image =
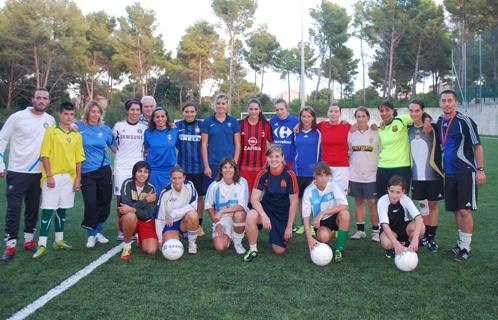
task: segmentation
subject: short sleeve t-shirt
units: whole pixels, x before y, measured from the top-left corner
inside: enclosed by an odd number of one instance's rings
[[[246,117],[245,119],[239,121],[241,132],[241,151],[239,161],[240,169],[246,171],[260,171],[266,164],[266,158],[265,154],[267,149],[267,142],[272,142],[271,128],[269,122],[265,120],[259,120],[255,125],[251,125]]]
[[[147,155],[146,160],[151,167],[151,171],[169,172],[176,163],[177,162],[176,153],[176,147],[175,147],[178,136],[178,129],[175,128],[161,130],[157,129],[151,131],[147,129],[144,134],[144,147],[147,151]]]
[[[376,181],[376,175],[379,158],[379,154],[380,144],[378,132],[369,128],[365,131],[356,130],[355,132],[349,133],[348,142],[349,140],[350,157],[349,180],[354,182],[363,183],[371,183]]]
[[[330,181],[327,184],[324,190],[320,190],[314,182],[305,189],[302,202],[302,217],[308,217],[313,216],[312,223],[314,223],[314,217],[318,216],[321,212],[327,210],[332,209],[340,205],[348,205],[347,199],[344,193],[334,182]],[[324,216],[323,219],[325,219],[329,216]]]
[[[176,145],[178,152],[178,164],[184,169],[186,173],[193,174],[199,174],[204,172],[201,151],[201,129],[202,123],[199,119],[192,122],[188,122],[183,120],[176,122],[179,136]]]
[[[411,166],[410,155],[407,126],[413,122],[410,115],[404,115],[396,116],[390,123],[386,124],[384,128],[379,128],[379,135],[382,148],[378,167],[383,168],[392,168],[407,167]]]
[[[234,158],[235,148],[235,140],[234,135],[240,132],[240,127],[238,121],[232,116],[227,115],[224,121],[221,122],[213,115],[204,120],[202,126],[202,133],[208,135],[208,161],[210,166],[216,167],[223,158],[228,157]]]
[[[300,177],[312,177],[314,168],[316,164],[320,161],[321,157],[321,152],[320,148],[321,142],[321,134],[319,130],[311,130],[306,131],[300,131],[295,137],[296,154],[295,158],[293,162],[293,169],[296,175]]]
[[[318,124],[318,129],[320,130],[322,137],[321,146],[322,160],[332,167],[349,167],[348,150],[348,135],[351,125],[349,124],[341,124],[333,125],[327,121],[323,121]]]
[[[243,207],[247,212],[248,194],[248,185],[246,180],[241,176],[238,183],[226,184],[222,178],[220,181],[215,181],[210,184],[206,194],[205,203],[205,210],[209,209],[214,208],[217,212],[227,207],[239,205]]]
[[[298,125],[299,121],[298,118],[292,115],[288,115],[287,119],[281,119],[277,116],[273,116],[270,121],[274,144],[278,144],[282,147],[284,154],[284,158],[286,162],[292,162],[295,157],[294,132],[294,128]]]
[[[379,225],[387,224],[391,227],[399,226],[406,222],[410,221],[416,218],[420,213],[416,206],[410,198],[404,194],[403,194],[398,203],[394,204],[390,203],[388,195],[386,194],[379,199],[377,206],[379,218]]]
[[[114,144],[114,140],[111,129],[106,125],[94,125],[86,124],[78,120],[77,125],[82,136],[86,160],[82,164],[82,173],[86,173],[94,171],[104,166],[110,165],[110,159],[107,151],[107,147],[111,148]]]
[[[296,177],[293,171],[284,165],[280,170],[275,171],[268,167],[265,168],[259,172],[255,179],[254,187],[264,192],[262,203],[271,208],[273,212],[282,213],[282,215],[287,215],[289,210],[290,204],[289,195],[298,193],[299,191]]]
[[[144,156],[143,153],[144,149],[143,145],[144,141],[144,133],[147,127],[139,122],[132,124],[126,121],[121,121],[114,124],[113,133],[114,139],[118,148],[116,153],[113,167],[115,174],[124,174],[129,176],[132,171],[132,167],[136,162],[144,160]]]

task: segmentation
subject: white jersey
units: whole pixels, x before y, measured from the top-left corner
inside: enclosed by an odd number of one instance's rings
[[[239,205],[243,207],[246,212],[248,211],[248,185],[246,180],[241,176],[238,183],[233,183],[229,185],[226,184],[222,178],[220,181],[215,181],[210,184],[207,191],[205,199],[205,209],[215,208],[216,213],[226,207]]]
[[[378,212],[379,218],[379,225],[386,224],[392,225],[402,219],[405,221],[410,221],[416,218],[420,213],[416,206],[410,198],[404,194],[401,197],[399,203],[394,205],[390,203],[388,195],[386,194],[379,199],[377,205]]]
[[[314,218],[320,214],[320,212],[334,208],[340,205],[348,205],[346,196],[339,186],[335,182],[329,181],[323,191],[316,186],[315,181],[314,181],[305,189],[302,200],[302,218],[313,216],[312,223],[314,223]],[[322,220],[330,217],[327,215],[322,218]]]
[[[348,134],[348,141],[350,158],[349,177],[350,181],[361,183],[370,183],[376,181],[377,166],[379,161],[380,143],[378,132],[370,129],[363,132],[359,130]]]
[[[46,113],[38,115],[31,112],[32,106],[11,115],[5,123],[0,132],[0,172],[5,171],[4,156],[4,152],[8,144],[10,143],[8,170],[21,173],[41,173],[41,163],[40,158],[42,142],[46,129],[55,123],[55,118]]]
[[[143,146],[144,142],[144,133],[147,128],[144,124],[138,123],[134,124],[130,124],[125,120],[116,123],[112,131],[118,149],[116,153],[113,167],[115,174],[119,175],[122,174],[131,176],[132,168],[136,162],[144,160],[144,154],[143,156],[144,148]]]
[[[180,192],[176,191],[172,185],[169,185],[161,192],[158,203],[159,207],[157,220],[165,221],[172,217],[174,222],[175,221],[181,220],[187,212],[197,210],[198,195],[196,189],[191,181],[186,180]]]

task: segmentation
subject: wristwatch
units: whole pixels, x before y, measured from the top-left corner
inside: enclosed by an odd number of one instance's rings
[[[478,167],[477,170],[483,172],[484,172],[484,167]]]

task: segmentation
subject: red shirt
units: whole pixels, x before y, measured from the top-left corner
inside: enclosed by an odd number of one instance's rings
[[[348,133],[351,127],[350,123],[333,125],[328,121],[323,121],[318,124],[318,128],[321,133],[321,145],[322,161],[326,162],[329,166],[336,167],[349,167],[348,148]]]
[[[241,153],[239,159],[239,165],[241,170],[246,171],[260,171],[266,164],[266,158],[265,154],[267,150],[267,141],[272,143],[272,138],[270,125],[268,121],[259,120],[257,124],[253,125],[249,124],[248,117],[239,121],[241,132]]]

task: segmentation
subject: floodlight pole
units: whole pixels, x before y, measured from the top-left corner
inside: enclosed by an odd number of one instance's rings
[[[301,0],[301,53],[301,66],[300,87],[301,109],[305,107],[305,78],[304,57],[304,8],[303,1],[305,0]]]

